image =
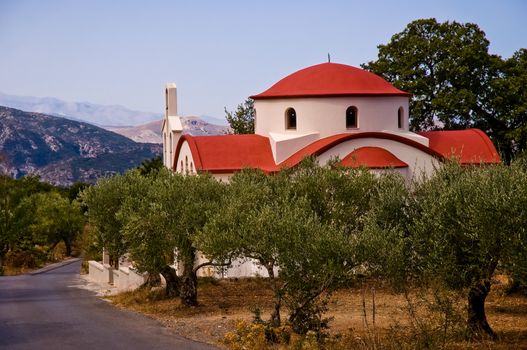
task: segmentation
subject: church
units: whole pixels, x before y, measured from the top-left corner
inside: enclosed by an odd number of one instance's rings
[[[486,134],[477,129],[449,131],[431,131],[415,133],[409,130],[409,93],[399,90],[382,78],[370,72],[347,65],[328,62],[304,68],[285,77],[266,90],[250,97],[254,100],[255,118],[255,133],[247,135],[194,136],[182,133],[182,126],[177,113],[177,90],[175,84],[167,84],[165,91],[166,106],[163,127],[163,160],[166,167],[183,174],[211,173],[216,179],[227,180],[235,172],[245,168],[257,168],[267,173],[277,172],[283,167],[294,167],[306,156],[316,157],[320,164],[324,164],[337,156],[343,166],[356,167],[367,167],[373,171],[396,170],[408,179],[415,176],[430,175],[440,161],[453,158],[465,165],[500,163],[500,158],[493,144]]]

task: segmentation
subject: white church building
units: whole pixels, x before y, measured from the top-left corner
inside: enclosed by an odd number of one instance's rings
[[[244,135],[194,136],[182,133],[182,126],[177,111],[177,92],[175,84],[168,84],[165,91],[166,103],[165,117],[163,125],[163,157],[164,165],[176,172],[187,174],[211,173],[215,178],[226,181],[235,172],[245,168],[257,168],[267,173],[279,171],[283,167],[295,167],[305,156],[313,156],[323,165],[337,156],[343,165],[351,167],[366,167],[376,171],[387,169],[401,172],[408,179],[417,176],[432,174],[438,162],[452,157],[462,164],[483,164],[500,163],[500,158],[493,144],[486,134],[477,129],[453,131],[434,131],[414,133],[409,130],[409,93],[399,90],[382,78],[374,74],[352,66],[328,62],[304,68],[285,77],[263,92],[252,96],[255,110],[255,134]],[[245,263],[228,270],[227,276],[235,277],[267,274],[253,264]],[[214,271],[203,271],[204,276]]]
[[[226,179],[235,172],[245,168],[257,168],[269,173],[275,172],[284,167],[295,167],[305,156],[315,156],[322,165],[337,156],[345,166],[356,167],[362,166],[372,169],[396,169],[408,178],[422,174],[430,174],[434,169],[434,164],[444,159],[453,157],[463,164],[499,163],[501,159],[488,136],[478,129],[471,129],[455,131],[434,131],[414,133],[409,130],[409,102],[410,94],[399,90],[379,76],[355,67],[334,63],[322,63],[295,72],[282,79],[265,91],[253,96],[255,113],[255,134],[244,135],[196,136],[182,133],[182,126],[177,113],[177,92],[175,84],[168,84],[165,91],[166,97],[165,119],[163,125],[164,166],[184,174],[210,173],[219,179]]]

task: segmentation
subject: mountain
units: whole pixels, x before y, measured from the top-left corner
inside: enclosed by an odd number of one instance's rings
[[[106,127],[106,129],[129,138],[137,142],[162,143],[162,120],[160,120],[134,127]],[[229,126],[212,124],[204,120],[200,117],[181,117],[183,129],[183,133],[198,136],[215,135],[219,135],[227,133],[229,129]]]
[[[68,102],[50,97],[41,98],[37,97],[21,96],[16,96],[0,93],[0,105],[22,110],[27,111],[32,111],[45,114],[63,117],[74,120],[83,121],[96,125],[121,126],[140,125],[152,121],[157,120],[162,117],[162,113],[158,113],[134,111],[119,105],[102,105],[85,102]]]
[[[0,106],[0,157],[0,172],[6,172],[17,178],[26,175],[39,175],[42,180],[61,186],[66,186],[76,181],[94,183],[99,178],[123,172],[128,169],[138,166],[143,160],[159,156],[162,152],[162,146],[155,144],[137,143],[125,137],[90,124],[44,114],[24,111]]]
[[[157,120],[149,123],[133,127],[104,127],[108,130],[126,137],[134,141],[139,142],[144,142],[160,144],[162,143],[162,120]]]

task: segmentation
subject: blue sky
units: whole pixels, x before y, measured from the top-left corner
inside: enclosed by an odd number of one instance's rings
[[[113,0],[78,1],[74,0],[0,0],[0,91],[8,94],[55,97],[69,101],[86,101],[103,104],[120,104],[132,109],[157,112],[163,111],[163,87],[166,82],[174,82],[178,85],[179,112],[183,115],[224,116],[223,108],[233,109],[248,96],[261,92],[286,75],[304,67],[327,61],[327,52],[331,53],[332,61],[357,66],[377,57],[377,45],[387,43],[392,35],[403,30],[407,23],[415,19],[435,17],[440,21],[451,20],[476,23],[486,32],[491,52],[508,57],[521,47],[527,47],[527,1],[449,1],[334,1],[330,0],[320,1],[135,1]]]

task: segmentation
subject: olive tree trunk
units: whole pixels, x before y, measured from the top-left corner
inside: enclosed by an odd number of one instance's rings
[[[273,327],[279,327],[281,324],[281,318],[280,314],[282,295],[281,297],[281,292],[278,286],[278,283],[274,274],[274,264],[264,264],[265,267],[268,273],[269,279],[270,279],[273,292],[274,296],[274,308],[271,314],[270,325]]]
[[[166,296],[170,298],[178,296],[180,291],[180,280],[177,274],[175,269],[167,265],[160,271],[161,275],[165,278],[166,284],[166,288],[165,290]]]
[[[181,278],[180,298],[184,305],[189,306],[195,306],[198,304],[197,299],[197,272],[194,268],[195,253],[193,253],[183,261],[183,272]]]
[[[491,284],[488,278],[480,281],[471,287],[468,294],[468,310],[467,329],[469,338],[474,339],[480,339],[485,335],[489,336],[494,339],[496,338],[496,334],[490,326],[487,320],[485,310],[485,301],[491,289]]]

